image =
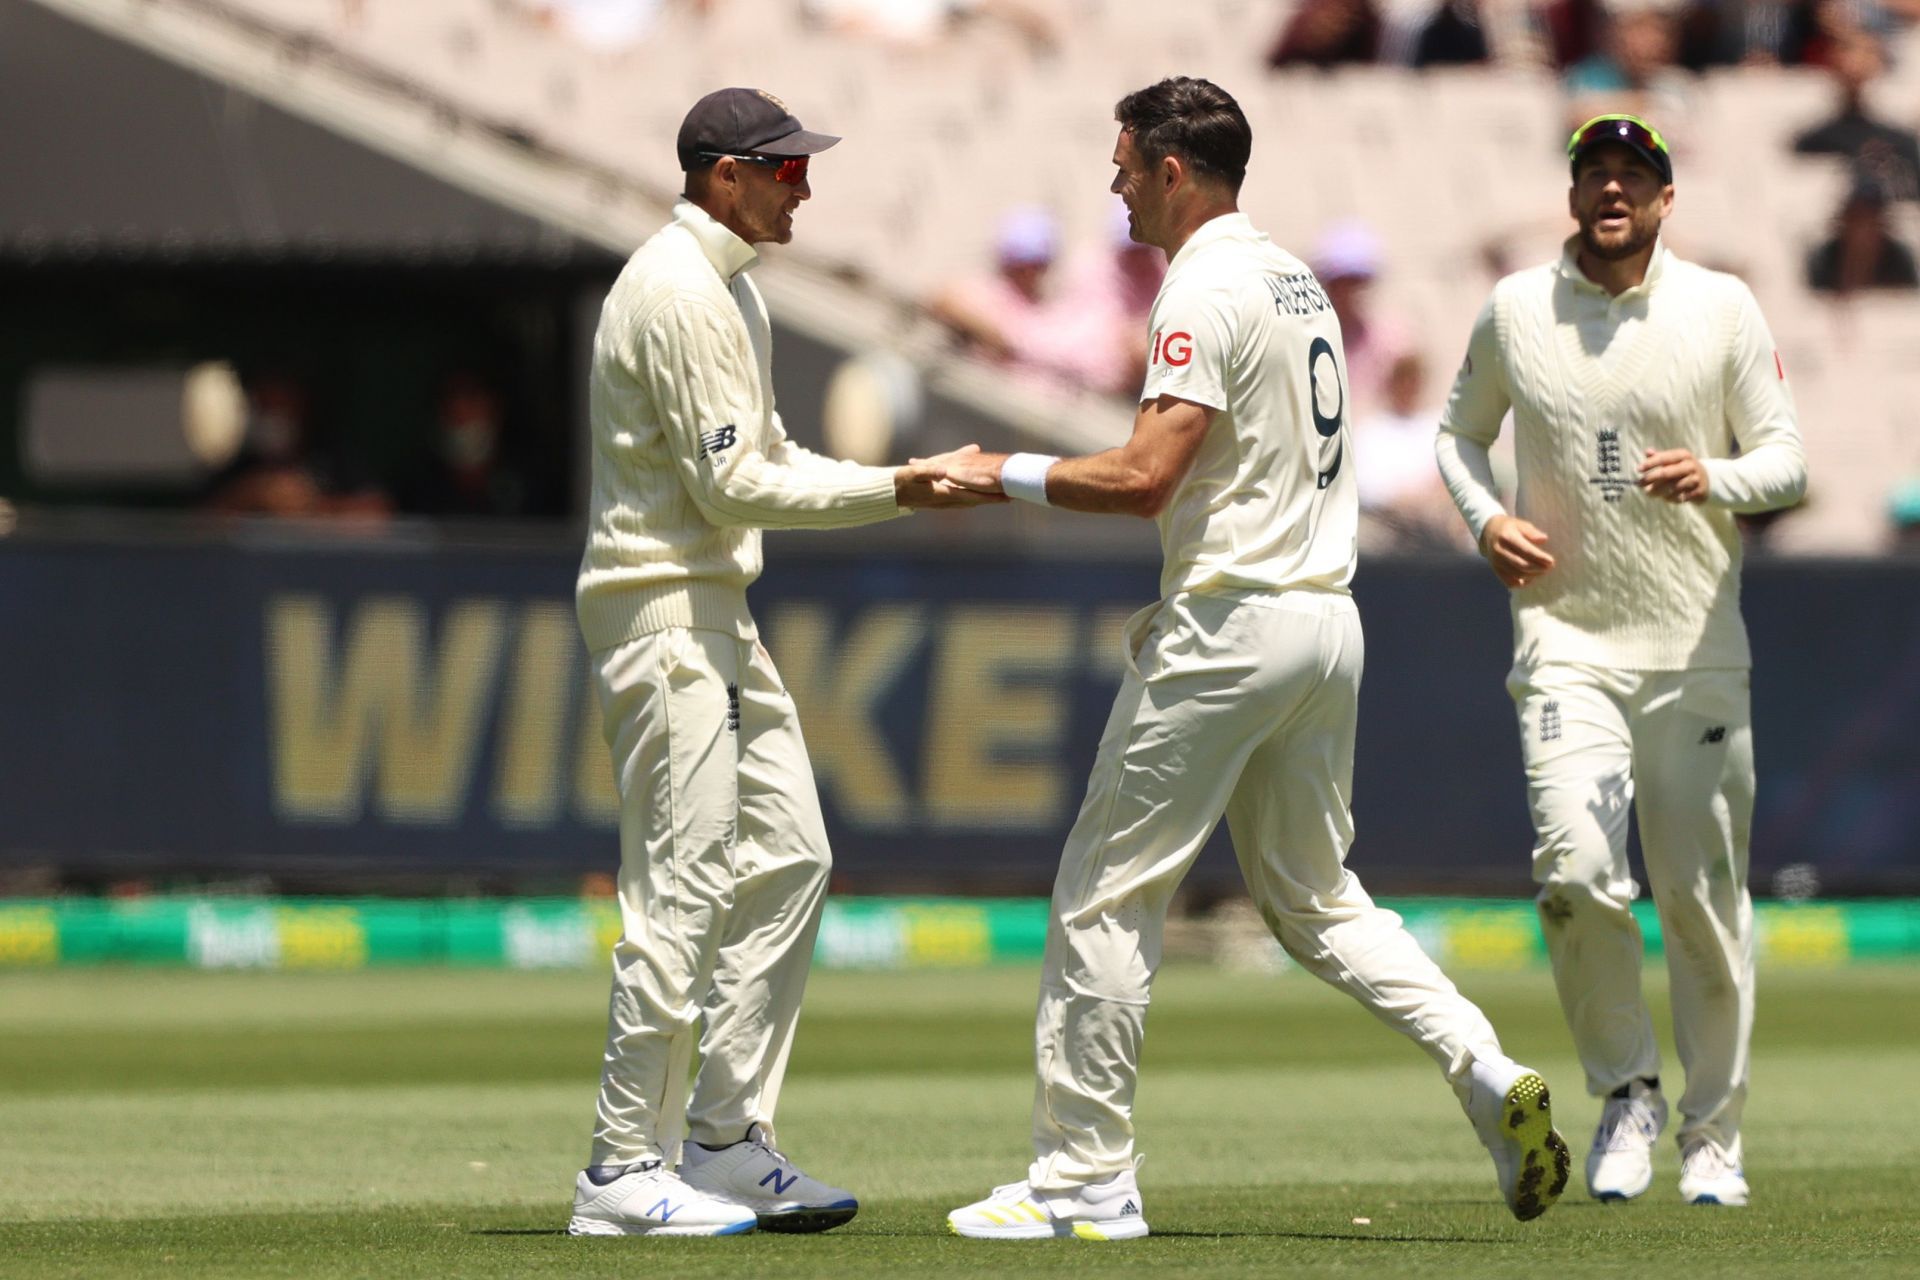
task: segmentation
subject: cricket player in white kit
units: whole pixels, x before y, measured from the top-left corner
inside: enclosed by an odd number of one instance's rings
[[[582,1235],[730,1235],[752,1230],[817,1231],[848,1221],[858,1211],[855,1196],[805,1175],[774,1144],[773,1118],[821,913],[830,857],[811,770],[792,702],[757,634],[744,591],[761,571],[761,528],[853,526],[896,517],[909,507],[971,505],[991,499],[946,485],[933,463],[893,469],[830,461],[789,441],[773,404],[769,318],[749,273],[758,243],[790,241],[794,211],[810,194],[807,159],[839,139],[806,131],[775,97],[750,89],[724,89],[704,98],[688,113],[677,142],[687,190],[670,223],[636,252],[609,293],[595,338],[590,403],[594,451],[590,527],[576,594],[620,794],[619,936],[591,1165],[577,1177],[570,1232]],[[689,1073],[697,1026],[702,1065]]]
[[[962,484],[1074,510],[1136,514],[1157,519],[1165,552],[1161,599],[1126,626],[1127,666],[1056,881],[1036,1025],[1035,1157],[1025,1177],[949,1214],[950,1229],[966,1237],[1122,1239],[1148,1234],[1135,1166],[1131,1113],[1147,1005],[1170,897],[1224,812],[1246,883],[1278,940],[1303,967],[1352,995],[1436,1059],[1493,1155],[1500,1187],[1515,1215],[1531,1219],[1552,1204],[1567,1180],[1567,1149],[1552,1128],[1545,1082],[1504,1055],[1491,1026],[1345,868],[1362,632],[1348,585],[1354,571],[1357,509],[1340,332],[1327,296],[1306,266],[1255,229],[1235,205],[1252,138],[1235,100],[1206,80],[1168,79],[1121,101],[1113,190],[1126,200],[1134,237],[1169,252],[1169,271],[1153,310],[1150,363],[1131,439],[1123,447],[1084,458],[978,454],[949,460],[943,473]]]
[[[1740,1131],[1753,1012],[1753,922],[1746,877],[1755,781],[1748,692],[1750,655],[1737,600],[1741,545],[1734,514],[1789,506],[1803,495],[1807,470],[1783,367],[1753,296],[1740,280],[1674,258],[1658,237],[1674,196],[1668,147],[1651,125],[1631,116],[1599,116],[1572,135],[1570,208],[1580,227],[1558,262],[1503,278],[1478,320],[1437,436],[1437,455],[1452,496],[1497,574],[1511,589],[1516,651],[1508,688],[1517,706],[1533,821],[1539,909],[1562,1004],[1592,1092],[1607,1099],[1585,1172],[1593,1196],[1629,1200],[1650,1186],[1652,1148],[1667,1119],[1656,1038],[1641,990],[1642,937],[1629,905],[1638,892],[1626,857],[1628,810],[1636,813],[1669,968],[1676,1043],[1687,1081],[1681,1101],[1682,1195],[1689,1203],[1746,1204]],[[1493,485],[1487,450],[1512,410],[1519,473],[1515,513],[1507,513]]]

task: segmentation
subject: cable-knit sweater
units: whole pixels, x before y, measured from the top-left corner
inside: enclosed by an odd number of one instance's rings
[[[747,638],[755,633],[744,590],[762,571],[761,529],[849,527],[899,516],[892,469],[833,461],[789,441],[773,404],[770,326],[763,300],[746,271],[759,260],[749,245],[697,206],[684,201],[676,205],[672,221],[634,252],[604,304],[594,340],[590,392],[592,489],[587,540],[576,589],[577,614],[589,650],[597,651],[666,627],[714,628]]]
[[[1756,301],[1743,282],[1656,250],[1644,283],[1612,297],[1580,272],[1572,239],[1559,262],[1507,276],[1497,284],[1478,320],[1440,425],[1435,449],[1445,482],[1477,541],[1490,518],[1503,513],[1487,454],[1510,407],[1516,431],[1517,514],[1545,531],[1556,566],[1512,594],[1517,666],[1563,661],[1634,670],[1747,667],[1751,658],[1738,602],[1741,543],[1734,515],[1791,505],[1804,493],[1807,467],[1784,370]],[[1648,449],[1686,448],[1705,462],[1710,493],[1704,503],[1676,504],[1637,489],[1637,467]]]

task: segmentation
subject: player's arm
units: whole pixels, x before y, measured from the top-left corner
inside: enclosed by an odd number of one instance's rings
[[[1498,341],[1495,301],[1491,297],[1474,324],[1467,352],[1442,415],[1435,443],[1436,459],[1446,487],[1480,549],[1501,581],[1510,588],[1522,588],[1555,565],[1547,549],[1548,535],[1528,521],[1508,513],[1500,499],[1494,478],[1490,452],[1511,403]]]
[[[765,457],[774,465],[800,472],[817,474],[828,478],[852,476],[862,464],[821,454],[793,440],[786,433],[783,421],[777,409],[771,415],[769,435],[763,450]]]
[[[896,500],[903,509],[941,509],[997,504],[1007,501],[1004,495],[969,489],[947,482],[940,469],[949,460],[980,452],[978,443],[972,443],[930,459],[915,459],[893,470]],[[773,464],[834,482],[872,468],[849,460],[837,459],[812,451],[789,438],[777,410],[770,415],[771,442],[764,452]]]
[[[1004,455],[983,455],[949,464],[944,473],[957,484],[1078,511],[1155,517],[1164,510],[1187,473],[1216,414],[1227,407],[1228,374],[1233,355],[1240,300],[1232,290],[1205,287],[1166,292],[1156,302],[1150,324],[1155,339],[1131,436],[1123,446],[1092,455],[1063,459],[1034,454]]]
[[[1739,457],[1698,459],[1686,449],[1649,450],[1640,465],[1640,483],[1647,492],[1673,502],[1702,502],[1736,512],[1758,512],[1794,505],[1804,496],[1807,479],[1806,458],[1784,369],[1767,325],[1751,292],[1743,285],[1738,288],[1734,333],[1726,364],[1724,390],[1727,422],[1741,451]]]
[[[675,455],[676,465],[689,496],[706,520],[722,527],[844,528],[889,519],[913,507],[977,505],[981,496],[959,492],[928,465],[891,468],[847,464],[818,466],[769,456],[766,444],[749,425],[757,418],[755,370],[742,334],[715,307],[684,299],[654,315],[640,330],[633,372],[649,390]]]
[[[1025,454],[1015,468],[1034,462],[1027,483],[1040,487],[1034,498],[1044,497],[1045,505],[1089,513],[1124,514],[1153,518],[1160,514],[1187,473],[1217,410],[1167,394],[1139,407],[1130,439],[1122,446],[1091,455],[1055,459]],[[1005,467],[1010,455],[977,453],[940,459],[944,477],[964,487],[992,493],[1005,492]]]

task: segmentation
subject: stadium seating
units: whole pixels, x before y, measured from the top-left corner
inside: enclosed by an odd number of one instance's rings
[[[1390,67],[1270,75],[1262,59],[1281,12],[1246,0],[1195,0],[1172,7],[1125,0],[1072,0],[1058,48],[1038,50],[1015,32],[983,21],[965,25],[931,48],[894,48],[809,28],[798,4],[721,0],[705,11],[669,4],[645,42],[622,53],[587,48],[496,0],[230,0],[237,9],[306,41],[321,41],[549,145],[661,185],[673,181],[671,139],[688,101],[728,82],[773,86],[810,122],[848,137],[818,169],[803,251],[868,290],[911,303],[940,281],[985,262],[997,213],[1019,202],[1053,206],[1071,243],[1096,244],[1110,223],[1111,105],[1121,93],[1166,73],[1203,71],[1241,97],[1258,139],[1243,206],[1280,240],[1304,254],[1333,219],[1368,219],[1387,247],[1379,301],[1411,321],[1435,370],[1450,370],[1488,285],[1490,249],[1515,266],[1551,253],[1564,233],[1566,103],[1551,72],[1477,68],[1418,73]],[[1759,293],[1793,375],[1815,474],[1815,501],[1779,528],[1774,545],[1799,551],[1872,551],[1886,539],[1886,494],[1920,463],[1920,303],[1910,297],[1831,304],[1806,292],[1803,263],[1839,204],[1848,176],[1832,162],[1791,156],[1791,137],[1831,109],[1832,89],[1817,71],[1741,71],[1698,78],[1665,128],[1675,143],[1681,183],[1669,238],[1684,255],[1740,272]],[[1920,56],[1908,56],[1876,91],[1883,111],[1910,122],[1920,113]],[[1900,215],[1911,244],[1913,215]]]

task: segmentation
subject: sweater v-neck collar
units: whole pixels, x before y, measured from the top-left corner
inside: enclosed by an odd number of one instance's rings
[[[1648,293],[1657,287],[1664,274],[1668,256],[1668,252],[1663,239],[1657,239],[1642,282],[1623,291],[1617,295],[1611,295],[1600,285],[1590,279],[1578,265],[1579,235],[1574,235],[1564,242],[1563,251],[1557,270],[1559,275],[1570,282],[1577,291],[1596,294],[1616,304]]]

